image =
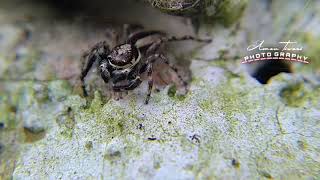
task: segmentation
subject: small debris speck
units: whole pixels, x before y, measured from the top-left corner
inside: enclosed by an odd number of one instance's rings
[[[259,174],[266,178],[271,179],[272,179],[272,177],[268,172],[264,171],[260,171],[259,173],[261,173]]]
[[[91,150],[93,146],[92,141],[88,141],[85,145],[85,147],[87,150]]]
[[[158,139],[154,137],[149,137],[148,140],[153,141]]]
[[[240,166],[240,162],[238,160],[234,159],[232,159],[232,162],[231,162],[234,167],[239,168]]]
[[[198,144],[200,144],[200,136],[196,134],[195,134],[191,136],[190,137],[192,142]]]
[[[142,130],[144,128],[143,124],[140,124],[137,126],[139,130]]]

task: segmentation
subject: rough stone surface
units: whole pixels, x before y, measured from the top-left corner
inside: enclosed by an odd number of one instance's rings
[[[62,125],[55,122],[44,139],[29,146],[17,163],[14,173],[14,178],[21,179],[28,177],[35,179],[48,177],[53,179],[60,178],[64,179],[75,178],[125,178],[167,179],[222,178],[257,178],[261,177],[288,178],[306,178],[319,176],[319,131],[318,120],[320,119],[319,88],[311,88],[310,84],[304,83],[301,76],[284,74],[277,76],[270,84],[263,86],[246,73],[235,75],[220,67],[210,66],[206,63],[193,61],[191,66],[194,73],[194,79],[190,88],[190,92],[183,100],[167,97],[166,90],[154,95],[149,106],[143,104],[144,91],[135,91],[120,102],[111,100],[104,104],[98,92],[88,108],[84,108],[85,100],[75,95],[69,96],[65,101],[60,101],[59,106],[71,107],[72,115],[65,114],[66,118],[74,119]],[[300,98],[298,107],[289,103],[286,96],[280,97],[281,92],[302,82],[304,94],[300,97],[294,97],[295,91],[289,91],[289,98]],[[236,166],[232,164],[233,159],[240,163]]]
[[[320,68],[318,54],[320,41],[319,18],[319,1],[311,1],[307,5],[298,0],[289,2],[291,8],[279,9],[285,5],[284,1],[268,4],[269,1],[251,1],[237,25],[229,27],[202,25],[199,29],[199,35],[212,37],[213,43],[201,47],[192,43],[188,45],[172,45],[169,49],[179,49],[171,53],[171,57],[176,57],[178,65],[185,64],[191,73],[189,93],[182,96],[175,86],[168,86],[153,94],[148,106],[143,104],[147,89],[146,82],[119,101],[110,98],[104,84],[91,72],[87,80],[92,97],[82,98],[77,79],[79,74],[81,53],[94,43],[105,38],[105,29],[119,30],[119,25],[107,25],[86,19],[70,19],[45,4],[24,1],[24,4],[17,0],[0,3],[0,170],[0,179],[273,179],[318,179],[320,175]],[[292,63],[293,73],[282,73],[271,78],[266,85],[261,84],[250,75],[255,65],[241,66],[239,57],[245,55],[247,44],[267,37],[271,44],[283,39],[294,37],[304,45],[306,53],[312,61],[309,65]],[[173,35],[192,34],[189,22],[181,17],[170,17],[150,9],[143,11],[138,7],[130,7],[134,15],[125,17],[146,20],[140,23],[164,29]],[[299,7],[306,5],[304,11],[299,11]],[[287,16],[278,16],[285,11]],[[153,20],[159,16],[159,23]],[[261,29],[265,24],[269,26]]]

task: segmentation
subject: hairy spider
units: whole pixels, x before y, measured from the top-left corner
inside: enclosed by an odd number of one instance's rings
[[[112,84],[112,88],[114,92],[120,92],[132,90],[139,86],[142,82],[140,75],[146,72],[148,76],[148,92],[145,100],[145,104],[148,104],[153,86],[153,80],[152,76],[153,70],[153,65],[157,60],[161,60],[171,68],[177,74],[179,79],[186,88],[187,84],[178,73],[176,67],[170,63],[166,57],[160,52],[160,47],[163,43],[175,41],[188,40],[193,40],[201,42],[211,42],[211,40],[206,40],[200,39],[190,36],[184,36],[179,38],[173,37],[175,36],[169,37],[164,32],[158,31],[148,31],[140,30],[128,35],[123,43],[115,46],[111,51],[106,41],[103,41],[96,44],[83,55],[87,62],[83,66],[80,78],[81,79],[84,95],[87,96],[84,81],[85,78],[95,61],[98,61],[98,69],[102,79],[107,83],[111,80]]]

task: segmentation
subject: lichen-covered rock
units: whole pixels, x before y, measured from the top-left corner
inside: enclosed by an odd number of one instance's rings
[[[0,179],[265,179],[316,179],[320,177],[320,139],[319,128],[320,110],[320,95],[319,66],[317,53],[319,48],[318,1],[311,1],[305,12],[299,12],[297,17],[307,14],[306,18],[294,18],[297,11],[291,12],[289,8],[277,9],[284,6],[285,1],[250,1],[238,25],[230,28],[223,27],[201,26],[199,30],[200,35],[212,37],[213,42],[203,48],[196,48],[190,56],[176,58],[191,60],[177,63],[189,65],[192,76],[188,94],[182,96],[174,85],[153,94],[148,106],[143,103],[147,88],[146,82],[119,101],[112,100],[103,95],[107,90],[104,83],[98,87],[99,81],[92,76],[86,79],[94,83],[87,83],[91,90],[96,92],[91,97],[85,98],[80,96],[76,79],[79,73],[81,52],[93,43],[103,39],[102,27],[87,23],[82,24],[77,21],[73,24],[50,16],[43,6],[34,11],[35,3],[32,7],[4,6],[0,1],[0,24],[7,24],[0,27],[0,139]],[[311,65],[292,64],[293,73],[289,74],[283,73],[271,78],[265,86],[261,84],[249,74],[239,60],[249,43],[267,37],[273,44],[288,31],[294,32],[295,38],[307,46],[305,53],[312,58]],[[138,18],[168,29],[179,26],[177,35],[182,35],[184,21],[181,17],[166,17],[171,20],[165,27],[163,19],[155,24],[154,17]],[[36,12],[37,17],[46,17],[41,21],[23,20],[23,15]],[[296,0],[289,3],[296,10],[303,5],[302,1]],[[301,24],[305,26],[306,32],[292,31]],[[25,38],[25,32],[25,24],[32,32],[30,37]],[[246,1],[223,1],[226,3],[241,3]],[[19,8],[13,15],[9,7]],[[165,2],[186,2],[195,3],[196,1],[172,1]],[[206,10],[214,13],[214,6]],[[146,11],[139,10],[144,17]],[[285,18],[277,13],[287,14]],[[174,49],[180,45],[174,45]],[[217,3],[222,1],[211,1]]]
[[[220,66],[213,65],[199,61],[193,61],[191,67],[194,74],[194,79],[191,85],[189,94],[182,100],[167,96],[166,90],[153,95],[149,105],[143,105],[144,91],[146,84],[140,89],[131,93],[123,100],[117,101],[111,100],[104,104],[98,92],[88,108],[84,108],[84,99],[77,96],[71,96],[60,102],[66,107],[70,107],[65,116],[74,120],[64,122],[64,129],[58,120],[47,133],[45,138],[29,146],[21,155],[14,172],[14,179],[24,179],[28,177],[35,179],[48,177],[52,179],[87,178],[132,178],[175,179],[179,176],[183,179],[206,178],[285,178],[307,178],[319,176],[319,139],[319,127],[315,125],[320,117],[320,99],[319,89],[303,81],[303,77],[296,75],[282,74],[273,78],[271,83],[265,86],[260,84],[248,74],[239,69],[238,73],[231,72]],[[291,89],[297,84],[303,84],[297,89]],[[303,87],[303,95],[293,95],[300,92]],[[293,98],[294,104],[290,103],[287,98]],[[70,133],[66,136],[67,128]]]

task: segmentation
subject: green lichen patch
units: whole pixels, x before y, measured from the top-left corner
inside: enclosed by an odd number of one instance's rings
[[[289,86],[285,88],[280,92],[280,96],[282,97],[286,104],[290,105],[288,106],[298,107],[302,105],[305,100],[306,93],[307,93],[304,88],[304,84],[302,83],[297,83],[299,84],[294,84]]]
[[[39,142],[45,138],[57,115],[62,113],[62,104],[56,103],[66,97],[70,91],[68,89],[68,85],[63,86],[64,82],[38,82],[29,80],[23,81],[7,81],[1,82],[0,115],[1,113],[0,120],[4,125],[4,129],[0,129],[0,143],[3,143],[4,147],[4,151],[0,156],[1,161],[0,164],[6,167],[4,168],[0,167],[0,180],[2,176],[5,179],[11,177],[19,153],[25,146],[34,144]],[[66,125],[66,128],[70,129],[70,127]]]
[[[53,100],[62,100],[66,98],[66,97],[72,93],[72,89],[70,85],[67,81],[59,80],[55,81],[51,81],[48,85],[49,97]]]
[[[0,102],[0,122],[4,124],[5,128],[11,129],[15,128],[17,122],[16,121],[16,110],[15,106],[8,104],[8,102],[3,99],[5,97],[2,97],[2,100]]]
[[[219,111],[224,112],[225,117],[230,120],[231,123],[234,119],[234,115],[238,113],[244,113],[250,116],[251,112],[247,112],[251,108],[250,105],[255,102],[251,102],[247,95],[250,91],[250,86],[244,87],[243,85],[243,89],[239,89],[237,86],[243,82],[243,77],[236,76],[232,73],[228,72],[224,76],[230,76],[229,81],[216,87],[207,87],[210,89],[208,97],[217,97],[213,99],[211,98],[204,99],[200,104],[200,107],[207,112],[215,112]],[[234,121],[235,125],[237,124],[237,121]]]
[[[270,173],[267,172],[267,171],[261,170],[263,171],[259,171],[259,174],[263,177],[269,179],[273,179],[273,178]]]
[[[74,116],[72,110],[71,110],[66,113],[64,113],[58,116],[56,121],[60,128],[59,130],[61,135],[64,137],[69,139],[72,138],[73,134],[73,132],[75,124]]]
[[[1,152],[0,155],[0,179],[10,179],[15,168],[17,158],[19,155],[20,149],[20,145],[17,141],[21,142],[21,136],[22,135],[17,132],[10,130],[1,130],[0,135]]]
[[[43,131],[35,133],[25,128],[23,129],[24,135],[24,142],[27,143],[33,143],[40,140],[44,138],[46,133],[44,132],[46,131]]]
[[[205,8],[204,6],[205,12],[205,22],[212,23],[220,23],[226,26],[229,26],[237,21],[242,15],[245,9],[247,4],[247,0],[239,1],[225,0],[223,1],[205,0]]]
[[[40,61],[41,55],[41,54],[38,50],[30,48],[25,48],[21,54],[13,56],[5,57],[6,60],[4,62],[4,67],[1,68],[1,71],[3,71],[3,76],[0,76],[4,79],[33,79],[34,77],[32,70],[33,71],[35,70],[35,66],[36,62]]]
[[[303,73],[314,77],[315,76],[319,76],[320,72],[320,60],[319,56],[320,46],[320,37],[316,36],[311,33],[306,32],[304,33],[296,33],[295,36],[303,46],[303,50],[302,52],[304,56],[308,57],[307,62],[308,60],[309,64],[305,64],[295,63],[294,66],[294,70],[297,72],[303,72]]]
[[[186,95],[181,94],[177,93],[177,88],[174,84],[173,86],[170,86],[167,93],[170,98],[175,99],[181,101],[185,99],[186,97]]]
[[[308,143],[302,140],[298,140],[297,143],[299,148],[304,151],[307,150],[308,146]]]
[[[92,141],[88,141],[87,143],[86,141],[85,147],[88,151],[92,150],[93,146],[93,145]]]
[[[177,92],[176,86],[171,86],[168,90],[167,94],[168,94],[169,97],[174,97],[176,94],[176,90]]]
[[[91,102],[90,109],[92,112],[96,112],[100,111],[104,104],[102,100],[102,97],[99,91],[95,91],[94,95],[94,99]]]
[[[313,107],[319,107],[318,101],[317,99],[320,95],[319,91],[320,87],[315,87],[312,89],[309,87],[305,87],[308,86],[304,83],[302,82],[298,82],[296,83],[290,84],[286,87],[283,88],[280,93],[280,98],[281,96],[283,100],[288,106],[297,107],[304,107],[308,106]]]

